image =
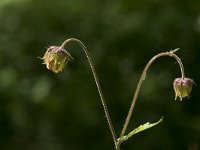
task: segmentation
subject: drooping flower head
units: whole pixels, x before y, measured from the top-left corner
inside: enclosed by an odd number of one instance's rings
[[[62,71],[69,61],[73,59],[70,54],[69,52],[68,52],[64,49],[58,46],[50,46],[47,50],[44,55],[41,59],[43,59],[43,64],[45,64],[47,68],[48,69],[54,72],[54,73],[58,73]]]
[[[188,78],[176,78],[173,83],[173,85],[175,92],[175,99],[176,101],[177,97],[179,97],[181,101],[184,97],[190,98],[190,93],[192,89],[192,87],[194,83],[194,81],[192,79]]]

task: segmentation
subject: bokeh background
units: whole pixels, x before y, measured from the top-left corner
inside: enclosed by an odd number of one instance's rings
[[[0,135],[0,150],[91,150],[114,149],[113,143],[90,68],[81,48],[75,44],[71,43],[66,48],[75,59],[69,64],[63,73],[55,74],[47,70],[38,57],[43,55],[47,47],[53,45],[59,45],[66,39],[72,37],[80,39],[88,48],[95,63],[102,87],[117,134],[120,132],[129,108],[135,88],[143,69],[150,58],[160,52],[178,48],[182,49],[177,53],[183,61],[187,76],[193,78],[196,83],[189,100],[185,99],[181,102],[173,100],[175,96],[172,85],[174,79],[180,76],[180,69],[175,60],[169,57],[164,57],[158,60],[151,68],[143,85],[129,126],[128,131],[148,121],[154,122],[164,116],[164,121],[156,127],[136,135],[122,145],[122,150],[200,150],[200,96],[199,92],[200,56],[200,0],[194,0],[187,1],[179,0],[72,0],[0,0],[0,7]]]

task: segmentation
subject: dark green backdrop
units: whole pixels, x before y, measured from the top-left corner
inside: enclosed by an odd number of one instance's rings
[[[137,83],[144,67],[150,58],[158,53],[179,47],[181,49],[178,53],[184,64],[187,76],[193,78],[197,85],[192,91],[190,100],[185,99],[181,102],[173,100],[175,96],[172,85],[174,79],[180,76],[180,69],[174,59],[166,57],[158,60],[151,68],[145,81],[139,96],[134,113],[129,126],[129,131],[141,124],[149,121],[154,122],[164,115],[164,121],[156,127],[141,133],[132,138],[122,145],[122,150],[198,150],[200,146],[200,97],[199,93],[200,37],[200,0],[194,0],[187,1],[181,0],[74,0],[0,0],[0,7],[0,125],[0,150],[84,150],[110,150],[114,149],[110,132],[108,128],[96,87],[85,56],[80,47],[74,44],[68,45],[67,49],[74,58],[63,73],[57,74],[48,71],[37,56],[42,56],[48,46],[59,45],[66,39],[72,37],[82,40],[88,48],[94,61],[114,125],[119,135]]]

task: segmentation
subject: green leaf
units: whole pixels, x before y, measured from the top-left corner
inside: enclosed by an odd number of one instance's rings
[[[126,135],[119,139],[122,141],[122,142],[127,140],[134,135],[138,133],[148,129],[152,127],[157,125],[158,124],[163,121],[163,116],[158,122],[154,123],[150,123],[148,122],[142,125],[141,125],[133,130],[127,135]]]

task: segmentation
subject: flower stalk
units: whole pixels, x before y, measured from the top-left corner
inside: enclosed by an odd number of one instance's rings
[[[175,53],[176,52],[180,49],[178,47],[177,49],[167,52],[163,52],[156,55],[149,61],[144,69],[142,74],[137,85],[131,105],[127,116],[123,127],[121,132],[120,137],[119,139],[120,139],[124,136],[130,120],[136,103],[139,92],[141,88],[142,84],[146,77],[146,75],[150,67],[155,61],[156,60],[161,57],[165,56],[169,56],[175,58],[179,65],[181,72],[181,78],[183,79],[185,78],[184,67],[180,59]],[[120,150],[120,146],[123,141],[119,140],[118,140],[117,146],[116,150]]]
[[[122,129],[119,138],[117,138],[112,122],[104,97],[99,81],[94,65],[94,64],[88,51],[86,46],[79,40],[74,38],[71,38],[66,40],[60,45],[62,46],[53,46],[49,47],[44,55],[41,59],[43,59],[43,64],[45,64],[47,68],[55,73],[61,72],[67,64],[72,58],[69,52],[68,52],[63,48],[69,43],[74,42],[78,44],[83,50],[86,56],[88,61],[94,78],[103,108],[109,128],[111,132],[115,147],[116,150],[120,150],[121,144],[135,134],[141,132],[154,126],[160,123],[163,119],[162,117],[158,122],[154,123],[150,123],[148,122],[131,131],[131,132],[126,135],[125,134],[133,112],[142,84],[146,77],[148,71],[151,65],[159,58],[165,56],[173,57],[178,63],[180,68],[181,74],[181,78],[176,78],[174,81],[173,85],[175,92],[175,100],[178,96],[182,101],[182,98],[186,97],[190,98],[190,92],[191,92],[194,81],[193,80],[189,78],[185,78],[184,67],[182,63],[180,58],[175,54],[179,49],[179,48],[169,51],[160,53],[156,55],[151,59],[149,61],[145,67],[140,78],[135,91],[129,110]]]
[[[99,81],[94,65],[94,64],[88,51],[85,45],[79,40],[74,38],[70,38],[70,39],[65,40],[60,47],[60,49],[64,49],[65,45],[67,45],[69,43],[74,42],[81,46],[84,51],[89,63],[91,70],[93,74],[94,78],[97,88],[100,98],[104,111],[108,125],[109,125],[109,128],[111,132],[114,143],[116,146],[117,140],[117,139],[113,125],[111,119],[107,106],[105,100],[101,87]]]

